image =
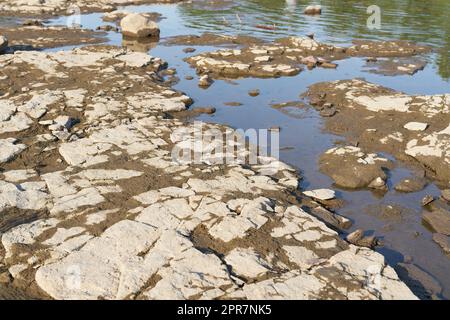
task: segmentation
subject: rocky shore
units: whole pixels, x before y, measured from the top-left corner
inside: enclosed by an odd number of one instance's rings
[[[191,115],[216,112],[215,106],[191,109],[192,97],[171,87],[178,73],[162,59],[145,53],[158,41],[160,13],[133,14],[115,9],[120,5],[177,2],[148,0],[126,1],[0,0],[1,15],[69,15],[74,4],[84,12],[105,12],[102,20],[116,24],[99,27],[97,31],[46,25],[36,20],[17,27],[0,27],[0,298],[82,299],[410,299],[438,297],[442,289],[434,280],[418,285],[418,280],[432,278],[411,263],[401,263],[395,270],[375,248],[380,242],[360,229],[348,234],[352,221],[334,211],[343,204],[336,192],[329,189],[299,190],[300,172],[275,158],[261,155],[239,138],[239,133],[228,126],[187,120]],[[313,107],[324,119],[325,129],[346,139],[323,153],[318,162],[320,171],[330,177],[338,188],[349,190],[369,189],[381,195],[393,188],[403,194],[421,191],[432,181],[442,190],[440,198],[424,197],[422,220],[433,232],[433,241],[450,258],[450,190],[450,95],[409,95],[359,79],[315,83],[295,101],[272,105],[275,109]],[[270,42],[247,36],[226,36],[206,33],[162,39],[165,46],[220,46],[216,51],[197,53],[195,48],[184,47],[185,60],[199,75],[199,86],[206,89],[219,79],[292,77],[313,68],[339,69],[339,61],[356,57],[365,59],[368,72],[391,76],[415,74],[424,68],[431,48],[406,41],[355,41],[351,46],[341,47],[319,42],[312,36],[283,38]],[[393,186],[389,177],[398,160],[414,167],[419,173]],[[123,47],[101,45],[110,30],[124,33]],[[217,150],[217,137],[232,135],[233,150]],[[389,212],[375,210],[375,215],[402,215],[393,206]],[[79,46],[72,50],[46,52],[39,49]],[[248,94],[255,98],[262,93],[257,88]],[[240,159],[222,164],[219,159]],[[244,161],[254,156],[258,163]],[[272,127],[269,131],[279,132],[281,127]]]
[[[3,287],[21,290],[29,297],[67,299],[164,299],[168,298],[183,299],[241,298],[252,299],[415,299],[414,295],[379,253],[347,243],[332,229],[309,213],[311,207],[301,205],[303,197],[296,192],[298,177],[292,168],[271,158],[260,159],[262,163],[251,167],[240,164],[211,165],[211,158],[205,157],[200,165],[174,162],[170,151],[177,145],[193,149],[195,127],[176,118],[176,112],[187,109],[192,99],[164,84],[159,73],[167,66],[163,60],[115,47],[96,46],[52,53],[23,51],[0,55],[0,66],[3,79],[1,90],[0,142],[2,146],[2,179],[0,187],[1,229],[1,278]],[[203,124],[206,129],[228,130],[222,126]],[[280,169],[274,174],[266,170],[275,166]],[[315,211],[321,207],[316,201]]]

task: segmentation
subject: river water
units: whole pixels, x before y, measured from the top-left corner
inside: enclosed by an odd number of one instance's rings
[[[157,45],[150,50],[150,54],[160,57],[177,69],[180,82],[174,87],[185,92],[195,100],[194,106],[214,106],[218,111],[213,115],[202,115],[198,119],[209,122],[223,123],[235,128],[268,128],[274,126],[281,126],[280,146],[289,148],[280,152],[281,159],[299,169],[303,178],[301,189],[328,188],[337,190],[339,197],[347,203],[339,212],[353,220],[354,224],[351,230],[362,228],[381,238],[385,245],[378,249],[392,265],[408,259],[438,280],[443,289],[442,298],[450,298],[450,260],[432,240],[432,234],[422,223],[421,199],[428,194],[439,196],[440,190],[431,182],[424,191],[408,194],[400,194],[392,189],[382,198],[369,191],[353,191],[341,190],[333,186],[332,180],[319,172],[317,164],[319,156],[343,138],[324,132],[322,119],[314,109],[291,109],[287,114],[271,108],[271,104],[298,100],[300,94],[306,91],[308,86],[318,82],[361,77],[368,81],[411,94],[441,94],[450,92],[450,0],[421,1],[417,0],[375,1],[381,9],[381,30],[368,30],[366,22],[369,15],[366,11],[373,1],[349,1],[322,0],[323,14],[319,16],[306,16],[301,12],[310,1],[280,0],[224,0],[219,1],[195,1],[191,4],[132,6],[123,9],[139,12],[159,12],[165,17],[160,23],[162,40],[172,36],[212,32],[231,35],[250,35],[270,40],[290,35],[303,35],[313,32],[318,41],[339,44],[348,44],[354,39],[390,40],[397,39],[411,40],[431,45],[437,50],[428,57],[429,62],[425,69],[413,76],[401,76],[389,77],[365,72],[363,59],[355,58],[340,61],[337,70],[322,69],[306,70],[297,76],[274,79],[241,79],[230,82],[218,80],[207,90],[198,88],[195,71],[182,60],[188,55],[181,50],[186,46],[171,46]],[[400,205],[405,217],[400,221],[386,221],[371,213],[379,206]],[[390,174],[390,186],[413,174],[412,169],[398,161]],[[93,28],[105,24],[101,19],[102,14],[93,13],[81,16],[82,27]],[[110,32],[108,36],[110,44],[121,45],[121,34]],[[195,54],[218,49],[210,46],[198,46]],[[257,97],[250,97],[247,92],[252,89],[259,89],[262,93]],[[276,25],[276,30],[262,30],[256,25]],[[66,17],[51,20],[49,24],[65,24]],[[240,102],[242,106],[235,107],[225,106],[226,102]],[[187,74],[195,77],[193,81],[183,80]]]

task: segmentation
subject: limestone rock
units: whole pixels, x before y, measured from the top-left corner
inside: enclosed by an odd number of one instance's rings
[[[303,192],[306,196],[320,200],[331,200],[335,198],[335,193],[333,190],[325,189],[319,189],[315,190],[307,191]]]
[[[405,124],[404,128],[411,131],[424,131],[428,128],[428,124],[419,122],[410,122],[406,124]]]
[[[22,144],[17,144],[17,139],[13,138],[8,138],[6,139],[0,139],[0,151],[1,149],[0,158],[0,163],[4,163],[9,161],[11,160],[26,149],[26,145]]]
[[[159,37],[160,31],[158,25],[147,17],[141,14],[133,13],[134,14],[129,14],[122,19],[120,23],[121,29],[124,36],[140,38],[153,37]]]

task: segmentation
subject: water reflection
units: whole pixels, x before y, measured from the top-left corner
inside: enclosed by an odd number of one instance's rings
[[[439,48],[436,63],[437,69],[441,77],[446,80],[450,80],[450,23],[448,16],[450,9],[450,1],[444,0],[423,1],[419,0],[379,0],[376,4],[382,9],[381,30],[369,30],[367,26],[367,20],[369,16],[366,11],[367,7],[373,4],[373,1],[341,0],[343,1],[327,0],[319,1],[324,8],[322,16],[311,17],[303,15],[303,9],[313,2],[306,0],[241,0],[238,6],[230,6],[218,11],[215,5],[210,8],[206,5],[202,6],[186,4],[179,7],[184,21],[189,28],[233,34],[240,33],[255,35],[269,39],[289,35],[303,35],[310,32],[314,32],[320,40],[342,44],[347,43],[356,38],[371,39],[400,39],[426,43]],[[277,30],[266,30],[255,27],[259,25],[272,25],[277,24]],[[242,25],[236,18],[237,13],[241,17]],[[224,24],[224,20],[230,23]]]

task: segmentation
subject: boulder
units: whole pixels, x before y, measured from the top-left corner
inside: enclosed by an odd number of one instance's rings
[[[122,31],[122,35],[135,38],[159,37],[160,33],[160,30],[158,25],[147,17],[141,14],[129,14],[121,20],[120,24]]]
[[[321,14],[322,10],[322,7],[319,5],[310,5],[305,8],[304,13],[308,15],[317,15]]]

